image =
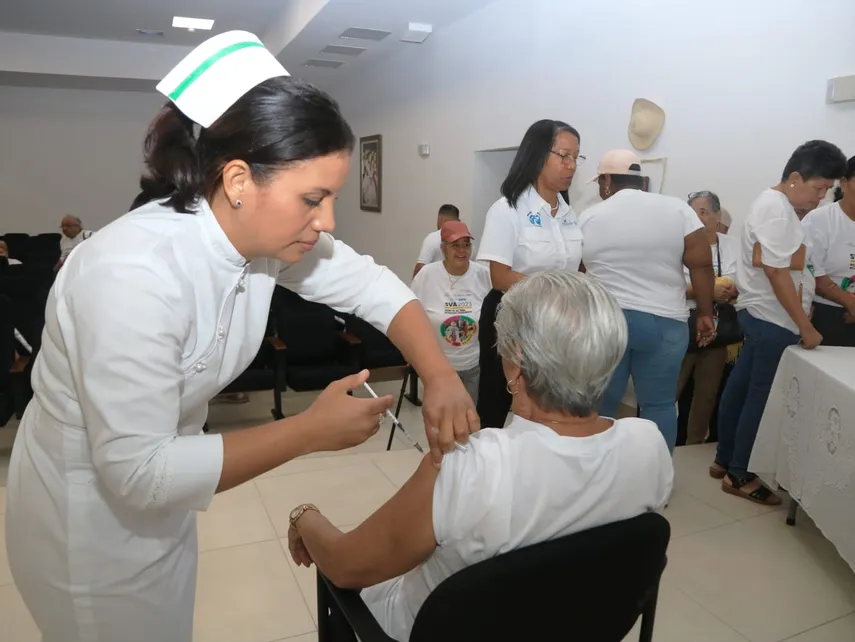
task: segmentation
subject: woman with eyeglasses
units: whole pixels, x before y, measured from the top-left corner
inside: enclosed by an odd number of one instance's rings
[[[501,187],[501,197],[487,212],[484,231],[479,250],[478,261],[489,263],[492,289],[484,301],[480,336],[480,380],[477,410],[484,426],[504,427],[512,400],[496,347],[495,316],[502,297],[514,284],[534,274],[552,269],[578,270],[581,264],[582,236],[575,213],[567,202],[566,195],[578,166],[586,159],[580,155],[580,136],[577,130],[565,122],[547,119],[536,122],[525,133],[508,174]]]
[[[715,407],[722,378],[727,360],[727,345],[705,347],[687,353],[683,360],[678,381],[677,397],[680,398],[686,385],[694,378],[694,384],[688,419],[686,445],[702,444],[705,440]],[[714,193],[707,190],[689,194],[688,202],[703,225],[711,250],[715,275],[714,300],[719,304],[731,303],[738,296],[735,284],[736,261],[739,250],[739,241],[718,231],[721,220],[720,198]],[[688,307],[694,310],[697,306],[689,269],[684,267],[686,282],[686,298]]]
[[[480,354],[478,333],[483,302],[491,289],[490,273],[486,266],[471,261],[473,238],[466,224],[460,221],[447,221],[440,229],[443,260],[425,265],[413,280],[412,289],[420,301],[437,333],[445,353],[473,400],[477,403],[480,374],[479,359]]]
[[[845,176],[840,179],[834,203],[817,208],[808,214],[802,221],[806,234],[814,241],[811,255],[816,281],[816,298],[812,320],[814,326],[823,337],[823,345],[855,347],[855,156],[848,159]]]

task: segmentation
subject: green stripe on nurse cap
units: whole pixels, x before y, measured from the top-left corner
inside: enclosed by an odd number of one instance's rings
[[[290,75],[254,34],[243,31],[230,31],[213,37],[201,44],[183,59],[157,86],[157,90],[169,98],[189,118],[203,127],[209,127],[240,98],[251,89],[270,78]]]

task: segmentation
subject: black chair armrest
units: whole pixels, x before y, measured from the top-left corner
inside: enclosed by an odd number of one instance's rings
[[[336,610],[342,615],[360,642],[395,642],[395,640],[387,635],[371,613],[357,591],[342,589],[336,586],[318,570],[317,577],[319,633],[319,642],[331,639],[338,639],[325,629],[331,624],[328,617],[326,609]]]

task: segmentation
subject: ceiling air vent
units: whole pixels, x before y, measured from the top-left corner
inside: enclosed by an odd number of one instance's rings
[[[344,63],[340,61],[327,60],[319,59],[308,59],[304,64],[304,66],[309,67],[315,67],[328,68],[335,69],[343,65]]]
[[[148,37],[156,38],[160,37],[164,37],[164,31],[152,29],[139,28],[136,29],[136,33],[141,36]]]
[[[359,55],[367,50],[364,48],[351,46],[333,45],[328,45],[319,53],[324,54],[330,54],[354,57]]]
[[[349,28],[340,35],[340,38],[345,39],[351,39],[377,41],[377,42],[381,41],[391,34],[391,32],[371,29],[359,28]]]

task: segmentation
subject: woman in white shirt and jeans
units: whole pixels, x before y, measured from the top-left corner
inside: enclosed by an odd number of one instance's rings
[[[473,238],[466,224],[460,221],[450,221],[443,224],[440,230],[443,261],[426,264],[415,277],[411,287],[419,299],[436,331],[445,353],[473,400],[477,403],[479,380],[479,328],[482,304],[491,287],[489,270],[484,266],[471,260]]]
[[[714,463],[710,467],[710,476],[722,480],[722,490],[755,503],[770,505],[780,504],[780,499],[748,470],[748,463],[762,416],[781,357],[786,348],[800,343],[805,349],[813,349],[822,343],[823,337],[812,324],[809,315],[815,287],[807,239],[796,211],[814,209],[846,169],[846,158],[836,146],[825,141],[810,141],[796,149],[786,165],[780,183],[762,193],[754,203],[742,230],[736,277],[739,296],[736,306],[744,336],[744,344],[722,395],[718,419],[719,442]]]
[[[408,640],[417,614],[432,591],[447,578],[466,567],[513,550],[662,508],[670,497],[674,469],[664,441],[653,422],[637,418],[614,420],[599,416],[596,409],[609,380],[627,345],[627,326],[622,311],[608,291],[592,277],[566,270],[554,270],[532,276],[513,287],[503,298],[496,323],[498,346],[512,399],[513,420],[505,430],[486,429],[471,438],[466,450],[449,453],[438,472],[426,458],[405,485],[383,506],[358,527],[343,534],[314,505],[300,505],[290,514],[289,549],[297,565],[315,565],[340,588],[363,588],[361,596],[386,633],[401,642]]]
[[[686,446],[703,443],[707,435],[711,418],[715,408],[722,377],[727,360],[727,346],[701,348],[688,352],[684,358],[678,381],[677,399],[681,397],[683,390],[690,380],[695,380],[687,425]],[[709,190],[690,194],[688,203],[696,213],[703,226],[711,247],[716,283],[714,289],[714,300],[718,303],[730,303],[737,297],[737,291],[734,283],[739,241],[718,231],[721,219],[721,209],[719,197]],[[691,310],[696,308],[690,270],[684,266],[687,305]]]
[[[496,348],[495,315],[503,295],[516,283],[531,275],[550,269],[579,270],[582,252],[582,236],[575,213],[564,197],[579,166],[586,158],[580,155],[580,137],[578,131],[562,121],[542,120],[533,124],[525,134],[506,178],[501,187],[501,198],[488,210],[478,255],[478,262],[489,262],[493,290],[485,298],[480,336],[481,351],[480,362],[481,373],[478,410],[484,426],[503,427],[511,405],[511,398]]]
[[[599,412],[606,416],[615,416],[631,375],[639,403],[641,416],[656,423],[670,449],[675,448],[677,432],[676,397],[678,377],[689,339],[684,266],[688,268],[699,312],[697,319],[698,343],[704,346],[715,338],[712,304],[714,279],[709,241],[701,223],[692,208],[678,198],[643,191],[640,159],[630,150],[614,150],[604,155],[596,175],[603,201],[582,213],[579,224],[585,236],[584,265],[589,274],[599,279],[617,299],[625,313],[629,328],[628,348],[604,396]]]
[[[813,244],[811,257],[816,279],[816,298],[812,320],[818,332],[823,335],[823,345],[855,347],[855,156],[848,160],[846,174],[841,178],[835,202],[813,210],[802,221],[806,234],[810,235]]]

